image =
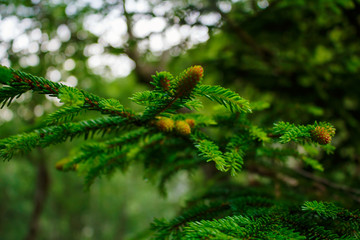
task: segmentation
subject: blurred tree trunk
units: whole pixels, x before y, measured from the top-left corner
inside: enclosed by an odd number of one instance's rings
[[[37,239],[37,237],[39,230],[39,221],[45,205],[46,200],[48,195],[49,185],[49,174],[46,163],[45,155],[43,151],[39,150],[40,155],[38,156],[37,163],[37,177],[35,189],[34,203],[34,207],[29,225],[28,235],[24,238],[27,240],[33,240]]]

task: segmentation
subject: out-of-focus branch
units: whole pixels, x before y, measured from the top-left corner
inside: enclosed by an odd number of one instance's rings
[[[247,168],[250,172],[258,173],[258,174],[274,179],[279,180],[289,185],[297,185],[297,181],[295,178],[288,176],[292,172],[303,177],[326,187],[342,191],[348,193],[355,201],[360,202],[360,189],[353,188],[348,186],[333,182],[327,179],[319,177],[311,173],[299,168],[291,169],[283,170],[285,169],[270,169],[263,166],[255,165],[248,165]]]
[[[298,184],[298,180],[294,178],[284,174],[282,172],[273,170],[274,169],[269,169],[265,167],[257,165],[251,164],[253,165],[248,165],[246,168],[248,171],[259,174],[259,175],[268,177],[283,182],[288,185],[293,186],[297,186]]]
[[[322,184],[329,187],[346,192],[352,193],[358,195],[360,195],[360,189],[352,188],[348,186],[332,182],[324,178],[319,177],[313,174],[302,169],[296,168],[297,169],[293,169],[296,173],[304,177],[314,181]]]
[[[357,36],[360,37],[360,22],[358,17],[359,15],[360,8],[360,4],[358,1],[354,0],[352,2],[355,8],[349,9],[342,7],[339,8],[341,9],[351,25],[355,28]]]
[[[252,49],[256,55],[257,55],[261,58],[263,62],[273,69],[275,70],[273,71],[277,73],[280,71],[277,67],[274,62],[274,53],[270,50],[263,46],[262,46],[247,32],[237,23],[225,13],[215,4],[213,5],[214,9],[220,14],[222,18],[240,39],[242,41]],[[278,1],[274,1],[268,8],[272,7],[278,3]],[[256,15],[260,13],[258,11],[258,13]]]
[[[134,61],[136,65],[135,68],[135,73],[139,81],[144,83],[148,83],[151,79],[150,77],[156,70],[148,64],[143,63],[142,59],[141,58],[141,54],[139,53],[137,43],[138,39],[134,36],[133,29],[133,25],[132,14],[128,13],[126,7],[126,0],[123,0],[123,10],[126,21],[128,38],[128,44],[124,49],[125,53]]]

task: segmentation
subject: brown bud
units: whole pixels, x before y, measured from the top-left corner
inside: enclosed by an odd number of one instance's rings
[[[318,126],[313,130],[311,131],[311,135],[312,139],[322,145],[325,145],[330,143],[332,139],[330,134],[326,128],[319,126]]]
[[[175,126],[175,128],[176,132],[180,134],[181,135],[189,135],[191,133],[191,129],[189,125],[186,121],[176,121]]]
[[[174,127],[174,121],[172,119],[168,118],[162,118],[158,120],[155,123],[155,124],[158,128],[159,130],[164,132],[168,132],[172,131],[172,130]]]

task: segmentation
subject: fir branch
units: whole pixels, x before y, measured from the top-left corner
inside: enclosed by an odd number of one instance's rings
[[[199,152],[199,156],[201,157],[208,162],[210,161],[214,161],[217,169],[223,172],[227,171],[227,164],[222,152],[220,151],[218,146],[213,142],[209,140],[199,139],[193,138],[195,146],[198,150]]]
[[[203,239],[245,239],[249,238],[260,239],[308,239],[316,237],[318,239],[358,239],[358,235],[360,219],[358,214],[354,213],[330,203],[306,202],[302,205],[303,210],[301,211],[297,204],[280,203],[267,197],[258,197],[255,195],[244,194],[250,196],[238,197],[227,192],[224,197],[224,193],[200,196],[197,200],[193,200],[184,212],[177,217],[170,221],[162,220],[157,220],[153,225],[153,229],[157,230],[156,239]]]
[[[121,111],[117,110],[104,108],[100,103],[102,101],[109,101],[92,94],[91,94],[83,90],[79,90],[75,88],[69,87],[62,84],[53,82],[41,77],[37,77],[23,72],[2,66],[0,66],[0,83],[11,86],[4,90],[4,87],[0,89],[0,103],[9,102],[14,98],[19,96],[29,90],[42,94],[46,94],[50,96],[56,97],[68,104],[82,105],[83,109],[96,110],[108,115],[119,116],[131,119],[135,122],[138,121],[134,118],[134,114],[130,111],[123,109]]]
[[[301,209],[304,211],[314,212],[320,216],[321,216],[334,219],[336,218],[338,213],[343,212],[344,210],[337,207],[332,203],[327,203],[314,201],[310,202],[311,201],[307,201],[302,205]]]
[[[21,86],[17,87],[14,87],[6,86],[1,88],[0,89],[0,108],[3,108],[6,104],[9,106],[13,100],[19,97],[28,90],[28,89]]]
[[[196,111],[204,107],[203,106],[203,105],[201,101],[197,99],[193,99],[188,101],[187,100],[184,104],[183,102],[183,106],[189,109],[189,110]]]
[[[162,115],[167,116],[167,113],[175,113],[175,110],[177,109],[171,109],[171,107],[175,102],[178,98],[176,97],[174,97],[172,98],[157,102],[157,104],[152,106],[148,106],[143,113],[141,117],[141,120],[144,122],[148,122],[148,121],[153,119],[157,116],[158,116]],[[164,113],[166,114],[161,114]]]
[[[145,112],[143,114],[143,119],[150,119],[155,117],[155,116],[167,111],[173,112],[178,109],[185,107],[191,110],[196,110],[202,107],[201,101],[194,99],[193,100],[187,99],[181,99],[181,101],[175,101],[179,99],[172,97],[167,93],[165,93],[158,91],[144,91],[142,92],[138,92],[134,94],[130,99],[131,100],[139,105],[146,106]]]
[[[124,134],[117,138],[100,143],[92,143],[85,145],[81,148],[81,153],[76,156],[73,160],[68,163],[66,167],[70,168],[76,164],[79,164],[80,171],[86,175],[85,182],[86,187],[90,187],[96,178],[102,175],[107,175],[118,169],[125,171],[132,161],[141,159],[138,156],[149,148],[163,140],[165,136],[161,133],[156,133],[144,128],[140,128]]]
[[[227,217],[217,220],[203,220],[199,222],[191,222],[185,229],[184,234],[185,238],[192,239],[190,238],[197,239],[209,238],[214,239],[233,239],[259,237],[264,234],[267,229],[275,230],[273,224],[271,224],[271,218],[264,217],[256,220],[254,220],[248,217],[240,216],[234,216],[232,217]],[[277,229],[281,226],[277,225]]]
[[[51,96],[57,96],[59,93],[59,89],[64,86],[64,85],[50,81],[42,77],[37,77],[27,73],[2,66],[1,67],[0,65],[1,71],[6,72],[8,73],[5,78],[0,80],[2,84],[8,85],[14,87],[20,87],[27,88],[27,90],[32,90],[41,94],[48,94]]]
[[[231,176],[235,176],[238,172],[240,172],[244,163],[243,158],[245,154],[245,153],[249,146],[249,142],[243,137],[237,136],[233,136],[229,141],[229,142],[226,147],[226,151],[224,155],[225,160],[226,162],[227,168],[230,172]]]
[[[62,86],[59,90],[58,98],[61,100],[59,101],[65,104],[65,106],[81,106],[84,104],[85,100],[85,98],[81,91],[75,88]]]
[[[220,86],[200,85],[199,84],[194,91],[194,95],[200,96],[204,96],[213,101],[217,102],[227,108],[232,112],[238,112],[251,113],[250,103],[245,99],[241,97],[236,93],[231,91],[231,90],[224,88]]]
[[[133,121],[135,124],[139,124],[139,121],[131,110],[128,110],[122,107],[118,100],[114,99],[107,99],[101,98],[95,95],[82,90],[81,91],[85,97],[85,103],[83,107],[90,110],[95,110],[100,112],[104,114],[110,114],[108,115],[123,117]],[[111,105],[114,104],[113,106]]]
[[[167,95],[158,91],[144,91],[142,92],[138,92],[133,94],[133,96],[129,98],[131,100],[137,104],[144,106],[156,106],[160,103],[158,102],[163,102],[170,98]]]
[[[239,149],[234,149],[229,151],[224,154],[224,158],[226,162],[226,167],[230,172],[231,176],[236,176],[238,172],[240,172],[244,163],[243,158],[244,153],[243,152],[239,152]]]
[[[256,139],[262,142],[270,142],[271,139],[267,136],[267,134],[264,130],[257,126],[253,125],[251,127],[250,125],[249,132],[250,136],[254,139]]]
[[[95,110],[113,117],[52,126],[0,140],[0,158],[7,160],[17,153],[29,151],[36,147],[44,147],[83,135],[87,138],[90,134],[115,132],[128,127],[138,127],[106,141],[84,144],[71,161],[67,160],[57,165],[58,169],[68,170],[73,169],[85,174],[87,187],[98,177],[111,174],[118,169],[124,172],[133,161],[145,164],[146,174],[152,177],[159,177],[159,187],[164,190],[165,182],[182,169],[190,170],[199,165],[201,160],[214,161],[217,169],[223,172],[230,171],[231,175],[238,173],[243,167],[245,154],[257,158],[275,158],[285,159],[289,156],[300,158],[307,164],[320,171],[323,167],[313,157],[318,154],[314,147],[328,144],[335,133],[335,128],[330,124],[321,122],[310,125],[298,125],[282,122],[277,123],[270,133],[252,124],[246,117],[253,107],[258,110],[269,106],[263,103],[251,104],[234,92],[219,86],[200,85],[204,71],[201,66],[194,66],[187,69],[175,79],[167,72],[156,73],[153,83],[155,90],[134,94],[130,100],[145,107],[143,114],[138,116],[128,110],[116,99],[104,99],[90,93],[11,69],[0,67],[0,83],[6,85],[0,89],[0,105],[8,104],[28,90],[57,97],[67,105],[49,116],[48,123],[59,123],[63,121],[70,121],[83,110]],[[285,204],[268,198],[242,194],[231,190],[224,194],[205,194],[200,199],[192,201],[191,205],[171,221],[156,221],[153,225],[157,239],[208,239],[236,239],[243,238],[266,239],[303,239],[308,238],[331,239],[338,238],[349,239],[358,238],[360,221],[359,214],[325,202],[305,202],[301,208],[294,204]],[[219,125],[210,117],[200,114],[180,114],[175,111],[184,107],[195,110],[203,106],[196,96],[204,96],[224,106],[236,114],[219,116]],[[218,127],[224,126],[236,133],[225,146],[224,139],[216,139],[221,143],[222,151],[218,145],[201,131],[201,127],[212,125]],[[308,143],[313,146],[304,146],[305,154],[298,151],[289,151],[261,146],[256,140],[265,143],[270,141],[269,137],[279,138],[280,143]],[[257,161],[254,167],[247,165],[247,169],[282,181],[288,185],[290,177],[282,175],[273,164],[270,169],[262,168]],[[314,181],[339,190],[359,195],[358,189],[348,188],[317,177],[301,170],[294,169],[299,174]],[[327,145],[321,147],[329,152],[333,149]],[[200,157],[192,159],[195,155],[195,149]],[[159,118],[167,114],[168,119]],[[196,149],[189,145],[191,140]],[[282,171],[288,173],[292,170],[287,169]],[[182,151],[176,154],[180,146]]]
[[[133,146],[129,144],[124,147],[120,149],[117,149],[111,153],[106,153],[98,154],[96,158],[92,162],[88,162],[87,165],[88,170],[86,171],[85,182],[85,187],[88,188],[92,185],[95,179],[104,175],[108,175],[117,169],[122,169],[120,170],[125,171],[129,164],[129,163],[125,157],[128,151],[130,151]],[[81,169],[81,164],[80,167]]]
[[[303,142],[310,139],[311,138],[310,131],[309,133],[310,128],[302,125],[296,126],[293,124],[287,123],[282,121],[275,124],[274,123],[273,132],[276,135],[281,135],[280,138],[280,143],[287,143],[291,141],[298,142]]]
[[[66,141],[69,137],[71,139],[84,134],[86,140],[89,134],[94,134],[98,132],[106,132],[110,130],[113,132],[129,124],[129,120],[117,117],[110,117],[108,118],[103,118],[84,121],[77,123],[66,123],[61,125],[43,128],[34,131],[30,133],[21,134],[0,140],[0,158],[6,160],[10,160],[15,153],[21,153],[29,151],[36,147],[44,147]]]
[[[316,218],[312,218],[307,215],[309,214],[303,214],[300,212],[293,210],[291,214],[290,212],[285,210],[280,213],[282,224],[286,225],[287,224],[289,228],[292,228],[302,233],[307,239],[312,238],[320,239],[354,239],[347,234],[343,234],[342,238],[338,234],[334,232],[335,228],[329,229],[325,228],[331,226],[330,223],[325,227],[319,224]]]
[[[335,134],[335,128],[331,124],[322,122],[320,123],[315,122],[313,125],[308,124],[307,126],[301,125],[297,126],[286,122],[281,121],[274,124],[273,131],[274,132],[267,136],[274,137],[280,137],[280,143],[287,143],[291,141],[298,142],[303,144],[310,141],[322,145],[328,145],[331,141],[332,138]]]
[[[189,209],[181,213],[181,215],[177,217],[170,221],[155,219],[151,226],[153,230],[156,230],[156,236],[155,234],[156,239],[168,239],[169,236],[173,236],[175,240],[176,239],[180,239],[181,233],[186,224],[191,222],[203,219],[212,219],[224,210],[228,210],[230,208],[229,204],[221,201],[217,201],[210,204],[200,204]]]
[[[312,168],[319,171],[324,171],[324,169],[322,165],[323,164],[320,164],[317,160],[306,156],[302,156],[301,158],[305,164],[309,165]]]
[[[141,116],[142,121],[146,122],[152,119],[153,119],[157,116],[161,116],[170,117],[176,113],[176,110],[180,109],[185,107],[192,110],[195,108],[202,107],[198,104],[202,104],[200,102],[189,98],[185,99],[184,98],[172,97],[174,98],[169,98],[157,99],[160,101],[156,101],[152,104],[147,107],[143,113],[142,118]]]
[[[88,161],[91,161],[101,154],[109,154],[119,150],[125,145],[130,144],[137,140],[141,137],[145,137],[149,130],[144,128],[139,128],[125,133],[119,137],[113,138],[104,142],[89,143],[82,146],[79,151],[80,153],[73,158],[75,159],[68,164],[71,165]]]
[[[45,118],[44,123],[47,125],[59,124],[61,123],[68,122],[72,121],[75,117],[87,110],[84,109],[80,106],[66,106],[68,107],[63,107],[59,109],[53,113],[50,114]]]

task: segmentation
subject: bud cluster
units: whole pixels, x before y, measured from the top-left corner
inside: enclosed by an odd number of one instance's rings
[[[195,121],[196,120],[192,119],[179,120],[175,122],[171,119],[169,118],[161,118],[154,122],[154,124],[160,131],[165,132],[172,132],[173,130],[180,135],[186,136],[187,135],[191,134],[191,129],[195,127]]]

